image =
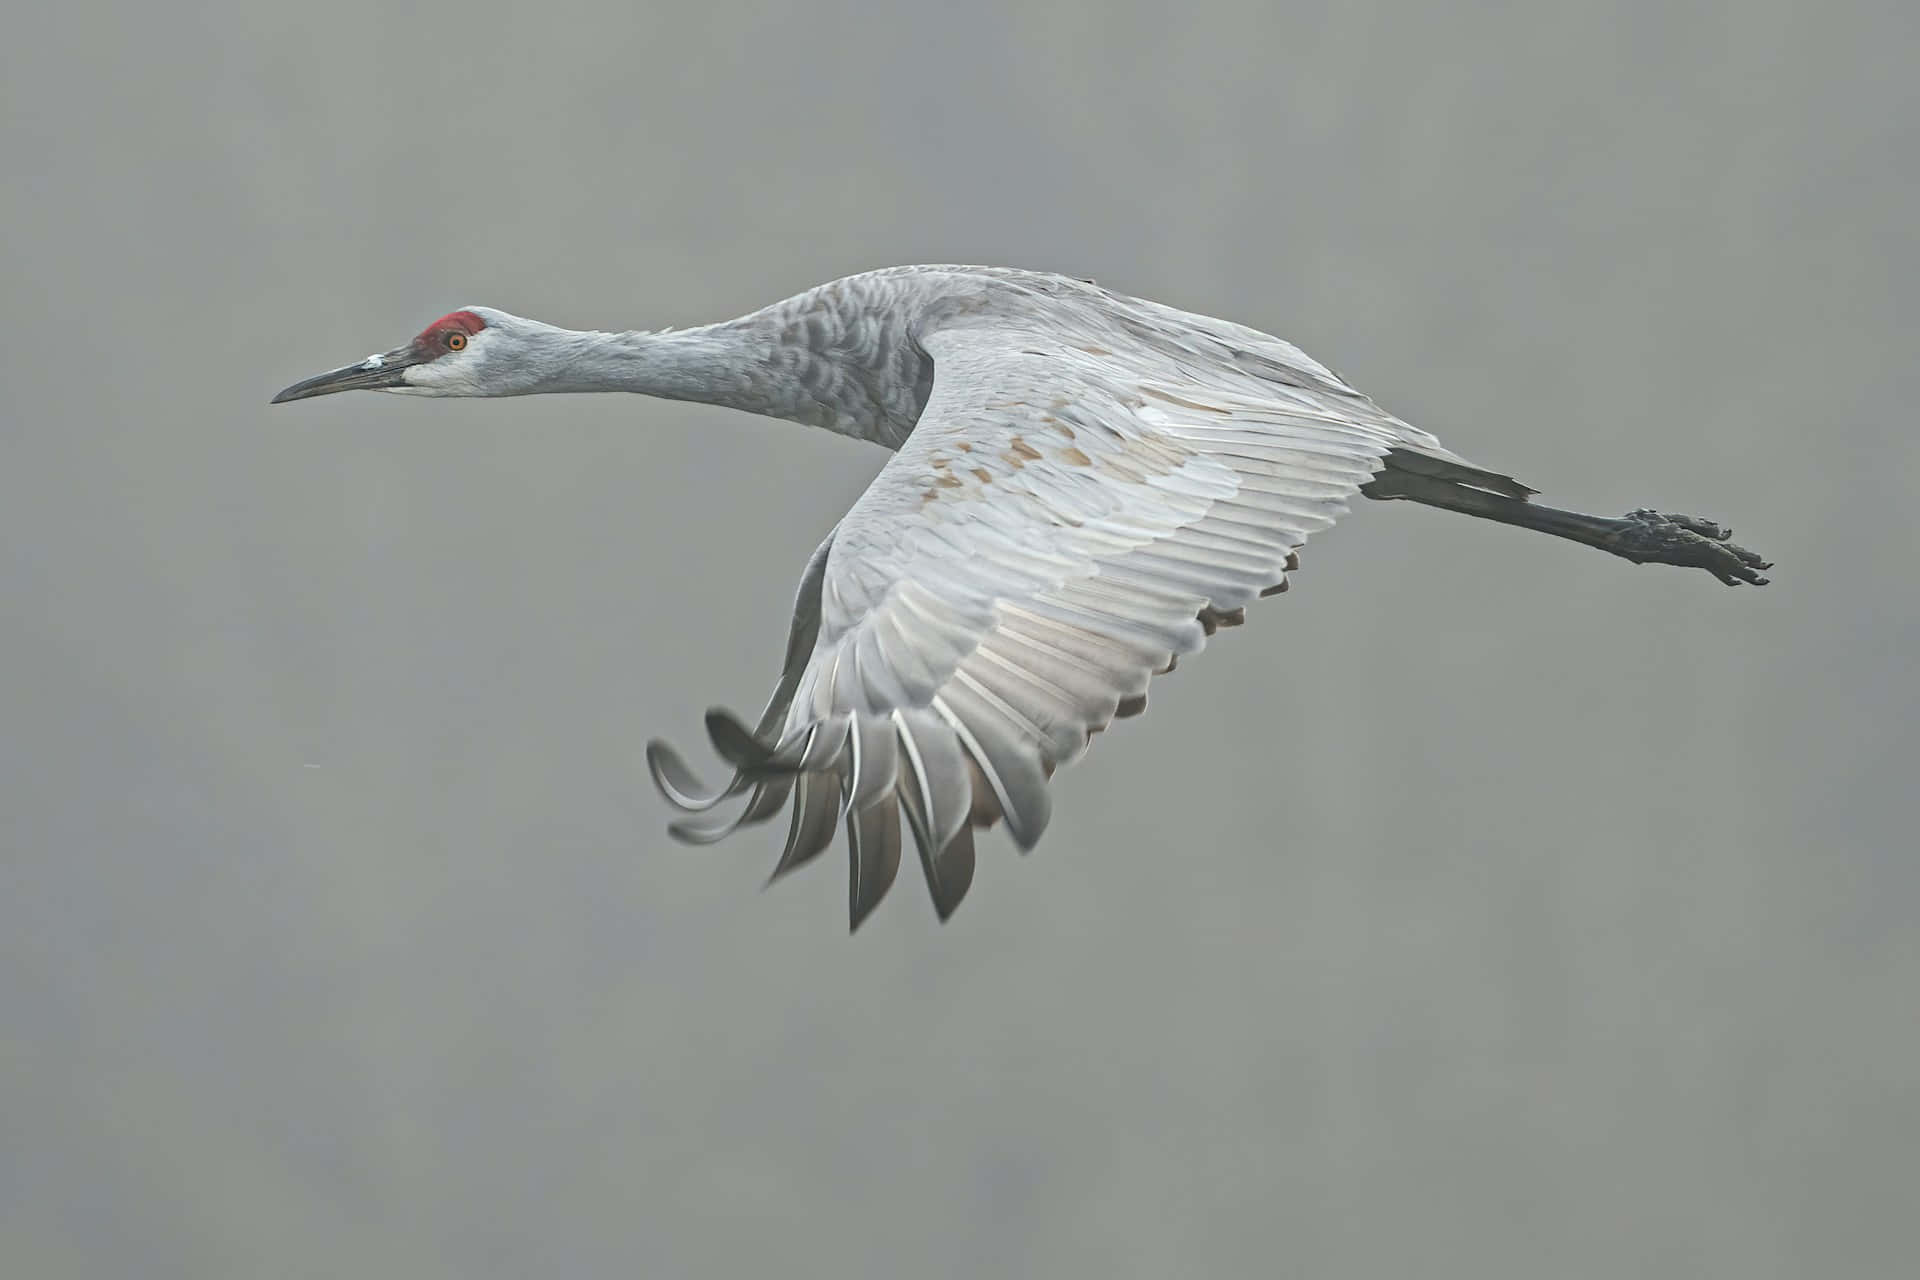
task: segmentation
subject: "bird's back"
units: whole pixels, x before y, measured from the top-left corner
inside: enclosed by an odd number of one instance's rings
[[[1258,398],[1273,398],[1295,409],[1321,410],[1394,428],[1405,447],[1452,459],[1435,437],[1388,414],[1293,344],[1248,326],[1121,294],[1089,281],[1053,273],[998,267],[930,264],[878,269],[829,282],[732,323],[760,327],[772,338],[771,365],[801,395],[785,416],[897,449],[912,432],[937,373],[922,343],[937,333],[973,326],[1028,333],[1051,344],[1067,341],[1090,354],[1110,356],[1132,376],[1149,369],[1176,383],[1196,378]]]

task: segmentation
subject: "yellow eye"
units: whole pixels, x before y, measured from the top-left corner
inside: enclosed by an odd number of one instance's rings
[[[462,350],[467,344],[467,338],[464,334],[457,332],[451,332],[446,336],[445,343],[448,349],[454,351]]]

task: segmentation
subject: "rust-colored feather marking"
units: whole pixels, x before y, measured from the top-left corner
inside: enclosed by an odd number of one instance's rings
[[[1163,390],[1149,386],[1145,386],[1140,389],[1143,395],[1166,403],[1193,410],[1219,416],[1230,416],[1231,410],[1219,406],[1207,404],[1179,396]]]

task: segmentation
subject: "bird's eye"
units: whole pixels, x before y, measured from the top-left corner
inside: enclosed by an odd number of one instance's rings
[[[461,351],[467,344],[467,337],[462,333],[455,331],[447,334],[445,338],[445,346],[452,351]]]

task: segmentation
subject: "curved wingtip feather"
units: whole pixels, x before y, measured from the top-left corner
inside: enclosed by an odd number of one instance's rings
[[[692,771],[678,751],[664,740],[655,739],[648,742],[645,752],[646,763],[655,786],[669,803],[685,812],[696,813],[705,811],[725,797],[727,789],[714,790],[707,787]]]
[[[716,752],[738,769],[745,770],[764,764],[771,751],[769,747],[758,740],[742,721],[732,712],[724,708],[713,707],[706,713],[705,724]]]

